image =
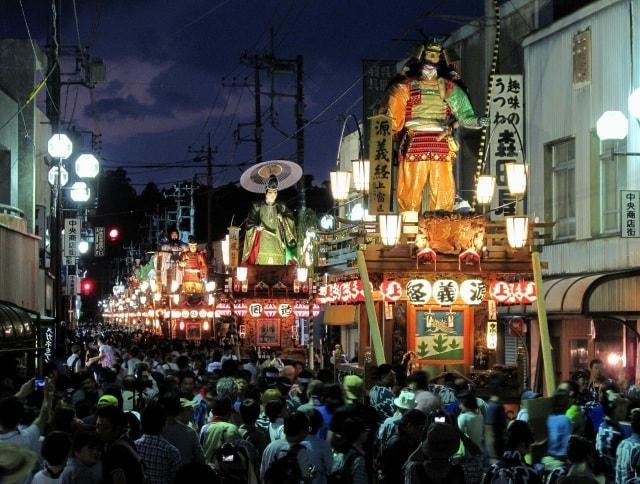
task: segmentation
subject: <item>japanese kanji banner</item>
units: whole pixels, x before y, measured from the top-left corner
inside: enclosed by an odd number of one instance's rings
[[[640,191],[625,191],[621,191],[621,237],[626,238],[635,238],[640,237],[640,227],[638,218],[640,215]]]
[[[523,99],[523,75],[494,75],[490,104],[490,127],[488,149],[488,159],[490,163],[491,173],[496,176],[496,192],[491,205],[492,220],[502,219],[503,215],[511,215],[515,213],[515,205],[504,206],[515,200],[508,191],[505,163],[510,162],[524,162],[523,146],[524,142]]]
[[[386,89],[393,77],[397,74],[396,66],[397,60],[366,59],[362,61],[363,69],[363,119],[366,119],[377,114],[381,99]],[[369,126],[365,122],[364,127],[364,146],[368,146],[369,140]]]
[[[68,218],[64,220],[64,247],[65,265],[76,265],[79,256],[78,249],[78,243],[80,240],[80,234],[81,226],[80,219],[74,218]]]
[[[383,115],[377,115],[370,118],[370,143],[369,147],[370,167],[370,178],[369,213],[372,215],[392,213],[392,178],[391,173],[392,165],[391,161],[392,155],[392,142],[391,121],[390,117]]]

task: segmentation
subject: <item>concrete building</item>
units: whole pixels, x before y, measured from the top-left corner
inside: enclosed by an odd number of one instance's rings
[[[0,136],[0,300],[12,303],[42,315],[53,315],[53,280],[47,268],[47,236],[49,220],[51,192],[47,180],[47,142],[51,133],[46,116],[37,106],[36,99],[44,96],[44,87],[31,102],[25,103],[32,97],[44,75],[43,62],[45,57],[37,47],[33,48],[30,40],[0,40]]]

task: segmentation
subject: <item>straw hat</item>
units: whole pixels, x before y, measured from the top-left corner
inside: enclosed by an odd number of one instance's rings
[[[0,443],[0,481],[4,484],[16,484],[22,482],[33,470],[38,460],[37,454],[25,448],[9,443]]]
[[[416,406],[416,396],[414,392],[407,389],[403,389],[398,397],[394,399],[394,404],[397,408],[401,409],[410,410],[414,409]]]

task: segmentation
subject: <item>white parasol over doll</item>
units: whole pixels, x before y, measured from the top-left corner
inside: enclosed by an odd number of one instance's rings
[[[277,189],[282,190],[290,187],[296,184],[302,176],[302,170],[300,166],[293,162],[285,160],[270,160],[255,165],[246,170],[242,175],[240,179],[241,186],[248,191],[255,193],[265,193],[265,188],[272,177],[277,178]]]

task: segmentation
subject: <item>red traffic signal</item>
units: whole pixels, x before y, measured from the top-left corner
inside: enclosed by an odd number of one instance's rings
[[[114,242],[118,240],[120,236],[120,232],[119,228],[115,227],[110,227],[107,232],[108,239],[112,242]]]
[[[85,296],[89,296],[93,295],[95,288],[95,283],[93,279],[89,278],[82,278],[80,282],[80,291],[81,295]]]

